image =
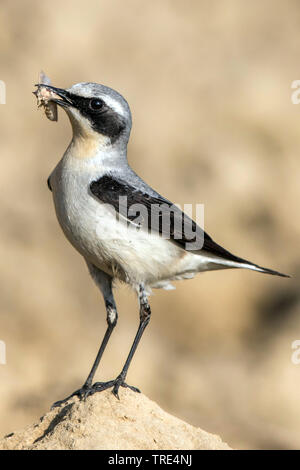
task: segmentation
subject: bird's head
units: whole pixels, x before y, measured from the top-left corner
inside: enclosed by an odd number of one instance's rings
[[[111,146],[126,147],[128,142],[131,128],[131,114],[129,106],[126,100],[116,91],[106,86],[94,83],[78,83],[67,89],[58,88],[48,85],[39,85],[39,87],[44,87],[56,94],[50,100],[55,102],[65,110],[71,122],[73,130],[73,135],[75,139],[92,141],[99,147],[106,147]]]

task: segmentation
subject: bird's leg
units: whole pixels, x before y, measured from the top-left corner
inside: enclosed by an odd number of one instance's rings
[[[117,323],[118,315],[112,291],[112,279],[107,275],[93,266],[88,265],[91,273],[94,279],[100,288],[104,297],[107,315],[107,322],[108,326],[91,370],[83,386],[64,399],[56,402],[51,407],[56,407],[61,405],[67,401],[73,396],[77,396],[81,399],[86,399],[91,393],[95,393],[92,387],[92,382],[100,361],[112,332]]]
[[[121,372],[116,379],[105,383],[101,382],[96,382],[93,386],[94,393],[100,391],[104,390],[108,388],[113,387],[112,393],[119,399],[119,395],[118,393],[120,386],[127,388],[129,388],[134,391],[140,392],[140,390],[125,383],[125,379],[131,362],[140,340],[146,327],[150,321],[151,311],[147,296],[143,285],[141,284],[139,287],[139,291],[138,295],[140,307],[140,322],[137,333],[123,368]]]
[[[101,344],[97,355],[91,370],[82,388],[82,389],[91,390],[92,382],[100,361],[109,339],[113,330],[116,325],[118,316],[115,304],[113,304],[108,300],[106,300],[107,320],[108,326],[104,337]]]

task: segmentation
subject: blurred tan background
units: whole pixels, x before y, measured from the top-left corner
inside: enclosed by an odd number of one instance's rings
[[[7,85],[7,105],[0,105],[1,190],[0,203],[0,338],[7,344],[7,365],[0,365],[0,427],[1,435],[31,423],[48,410],[51,404],[81,386],[90,369],[106,326],[103,301],[87,272],[84,262],[65,239],[57,223],[46,179],[63,153],[71,137],[70,125],[60,109],[58,124],[48,121],[31,93],[41,68],[50,76],[54,85],[65,88],[82,81],[95,81],[115,88],[127,98],[133,112],[133,127],[129,149],[129,160],[135,170],[160,192],[177,203],[205,203],[205,229],[218,242],[236,254],[268,267],[294,275],[291,280],[238,270],[205,273],[190,281],[177,283],[174,292],[156,291],[151,300],[153,316],[130,369],[128,380],[168,411],[211,432],[217,433],[234,448],[300,448],[300,367],[291,362],[291,342],[300,338],[299,235],[300,106],[291,104],[291,82],[300,78],[300,5],[298,1],[240,1],[126,0],[14,1],[2,0],[0,10],[0,77]],[[135,297],[124,285],[115,293],[119,309],[119,324],[112,337],[97,376],[98,380],[115,378],[123,364],[138,326],[138,311]]]

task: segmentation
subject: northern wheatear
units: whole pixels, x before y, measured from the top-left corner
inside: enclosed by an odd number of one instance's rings
[[[57,218],[67,238],[84,258],[92,277],[103,294],[107,313],[107,328],[95,361],[84,385],[67,398],[53,404],[57,407],[74,395],[84,398],[91,394],[111,387],[118,398],[119,386],[139,390],[126,384],[125,380],[129,366],[141,337],[150,319],[150,310],[148,295],[152,288],[170,288],[173,280],[190,278],[202,271],[232,268],[245,268],[264,273],[287,277],[283,274],[260,266],[234,255],[219,245],[178,208],[151,188],[132,170],[127,161],[127,147],[132,123],[129,105],[121,95],[112,89],[96,83],[78,83],[68,89],[55,88],[47,83],[38,85],[36,93],[40,103],[46,106],[50,119],[56,120],[55,106],[59,104],[66,112],[73,128],[73,137],[62,158],[48,179],[48,186],[52,192]],[[140,321],[137,333],[122,371],[114,381],[92,383],[97,368],[118,317],[112,290],[115,279],[130,285],[137,292],[139,303]]]

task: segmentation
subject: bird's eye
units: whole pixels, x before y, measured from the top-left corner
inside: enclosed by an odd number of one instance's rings
[[[89,107],[93,110],[97,111],[103,108],[104,104],[104,102],[100,99],[91,99],[89,103]]]

